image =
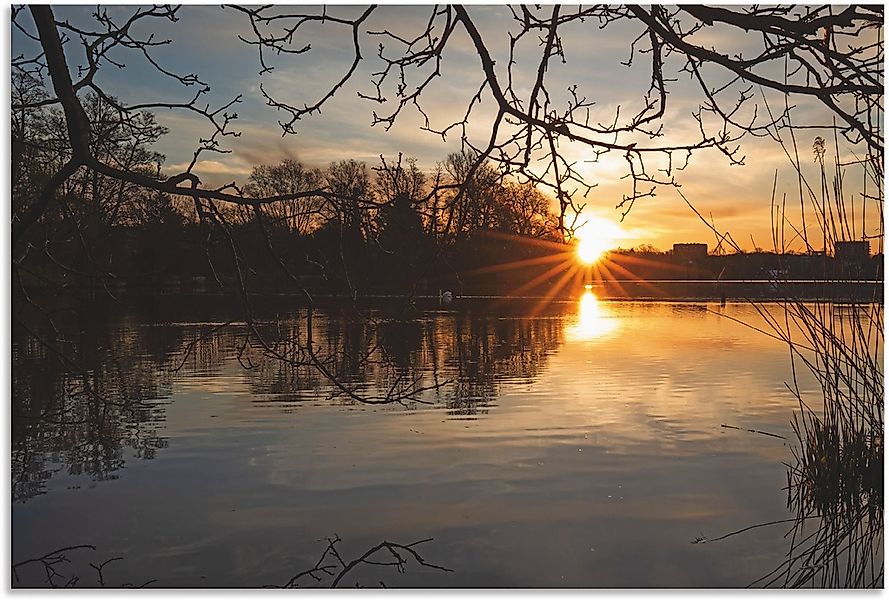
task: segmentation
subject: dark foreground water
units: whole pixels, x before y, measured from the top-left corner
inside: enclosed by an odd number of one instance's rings
[[[487,311],[430,311],[410,319],[356,320],[339,311],[315,314],[312,337],[329,367],[357,395],[441,384],[420,396],[430,404],[368,406],[349,401],[312,368],[285,366],[254,348],[242,348],[244,324],[219,327],[220,319],[153,315],[135,310],[123,316],[94,316],[66,334],[64,346],[82,367],[64,366],[21,331],[13,337],[12,558],[15,563],[69,545],[92,544],[97,549],[72,551],[66,570],[79,574],[79,585],[96,585],[96,572],[88,565],[121,556],[103,569],[105,583],[164,586],[278,586],[314,564],[325,548],[324,538],[338,534],[347,561],[384,539],[405,544],[434,537],[419,548],[425,559],[454,570],[448,573],[409,564],[404,575],[391,568],[363,567],[342,583],[376,586],[744,586],[775,567],[787,551],[786,526],[763,527],[719,542],[693,544],[752,524],[788,518],[784,491],[790,441],[720,426],[725,424],[792,437],[790,419],[797,402],[784,385],[790,376],[787,346],[732,319],[762,326],[762,317],[747,304],[607,303],[589,296],[533,317]],[[270,340],[307,335],[298,313],[264,330]],[[19,585],[40,585],[46,576],[41,566],[21,568]],[[817,400],[814,379],[802,373],[798,380],[803,393]]]

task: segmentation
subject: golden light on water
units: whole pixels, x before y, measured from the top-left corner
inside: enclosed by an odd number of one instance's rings
[[[617,319],[612,316],[606,308],[602,307],[595,295],[590,291],[586,291],[579,301],[578,308],[577,320],[568,330],[568,338],[572,341],[589,341],[601,338],[614,331],[618,325]]]

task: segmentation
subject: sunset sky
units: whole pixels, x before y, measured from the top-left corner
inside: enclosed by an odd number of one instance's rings
[[[419,130],[421,116],[409,106],[390,130],[371,126],[373,111],[386,115],[394,110],[392,89],[384,93],[391,101],[383,105],[359,98],[357,92],[372,94],[371,76],[382,64],[375,56],[380,38],[366,33],[386,28],[407,35],[427,20],[431,6],[384,6],[370,17],[361,36],[364,59],[350,82],[317,114],[297,122],[298,135],[282,136],[277,121],[288,117],[266,104],[259,91],[260,82],[278,98],[296,106],[317,101],[348,68],[353,57],[349,29],[331,23],[309,27],[293,46],[312,45],[306,54],[272,57],[273,71],[260,77],[256,50],[237,38],[250,35],[249,19],[234,10],[207,6],[184,6],[178,23],[152,21],[158,37],[171,38],[173,43],[156,51],[157,59],[180,74],[196,73],[213,88],[206,98],[215,107],[243,93],[235,127],[243,136],[226,141],[231,154],[205,155],[195,170],[207,186],[246,180],[253,166],[292,157],[312,166],[324,166],[334,160],[353,158],[375,165],[381,154],[391,157],[400,152],[417,158],[421,169],[431,169],[450,152],[460,149],[458,135],[443,141],[441,136]],[[676,174],[685,196],[722,231],[728,230],[743,248],[771,248],[770,213],[773,179],[778,171],[778,202],[786,192],[788,205],[799,207],[796,176],[782,148],[770,139],[747,137],[741,146],[747,165],[733,166],[716,150],[696,153],[686,171]],[[616,25],[602,30],[593,22],[563,32],[567,64],[554,64],[548,74],[549,88],[561,93],[574,82],[595,104],[605,122],[619,103],[626,115],[635,113],[648,86],[649,59],[644,55],[630,68],[620,64],[629,56],[629,42],[641,32],[641,25]],[[675,242],[699,241],[714,245],[714,236],[672,188],[663,187],[655,197],[638,201],[621,225],[623,248],[646,243],[666,250]],[[442,60],[442,75],[422,95],[422,106],[438,129],[461,117],[483,79],[479,58],[464,29],[458,28]],[[136,53],[117,55],[127,66],[119,70],[108,64],[100,72],[100,83],[127,103],[186,100],[195,92],[161,76]],[[617,153],[604,157],[599,164],[582,164],[591,157],[584,148],[563,148],[566,155],[579,161],[593,188],[586,200],[588,214],[618,222],[622,212],[614,209],[627,189],[625,160]],[[206,123],[185,112],[157,112],[158,120],[171,129],[156,148],[166,156],[165,171],[172,174],[186,168],[199,139],[211,133]],[[700,92],[684,74],[675,75],[679,79],[671,84],[664,139],[677,141],[694,134],[697,125],[690,115],[700,104]],[[468,9],[497,59],[498,75],[505,71],[508,31],[516,29],[506,6],[472,6]],[[818,179],[811,147],[816,134],[829,138],[828,157],[833,154],[833,136],[811,129],[799,131],[796,140],[804,167],[814,186]],[[488,93],[470,120],[469,135],[479,145],[489,136],[493,102]],[[535,71],[540,50],[534,42],[519,51],[519,73]],[[800,104],[796,114],[801,121],[827,123],[831,118],[818,108]],[[91,8],[64,6],[55,8],[56,14],[77,23],[89,17]],[[729,44],[742,50],[748,42],[741,37],[727,39],[706,31],[714,44]],[[352,17],[364,10],[358,6],[330,6],[329,13]],[[82,56],[74,42],[67,46],[69,65],[75,73]],[[13,56],[28,49],[30,42],[13,30]],[[861,174],[856,172],[847,183],[847,197],[860,191]],[[769,103],[776,107],[784,103],[780,95],[768,93]],[[107,7],[111,15],[129,13],[129,7]],[[841,143],[840,156],[851,159],[851,148]],[[714,82],[724,79],[726,74],[713,71]]]

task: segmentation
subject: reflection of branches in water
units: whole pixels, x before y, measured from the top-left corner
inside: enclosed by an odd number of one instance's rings
[[[96,550],[95,546],[91,545],[78,545],[61,548],[47,554],[41,557],[22,561],[12,564],[12,572],[14,584],[20,584],[20,578],[19,569],[31,564],[40,565],[44,570],[47,586],[52,587],[73,587],[80,579],[75,575],[64,575],[58,572],[57,566],[70,563],[67,553],[77,550],[84,549]]]
[[[88,335],[72,328],[79,335],[39,342],[27,334],[17,335],[13,350],[13,498],[23,500],[39,495],[57,470],[89,475],[93,480],[111,479],[128,459],[151,459],[167,442],[158,433],[175,377],[214,377],[235,356],[248,368],[239,370],[244,381],[262,402],[322,401],[326,398],[347,403],[377,398],[383,403],[401,399],[406,406],[414,402],[443,402],[452,415],[473,415],[486,408],[503,380],[530,380],[538,373],[548,353],[562,342],[561,322],[557,319],[512,319],[453,314],[407,320],[359,317],[335,312],[313,318],[312,341],[314,360],[300,360],[299,352],[308,346],[304,313],[259,325],[276,354],[261,346],[244,345],[246,326],[237,324],[139,325],[131,316],[122,320],[96,317]],[[48,343],[66,348],[77,360],[77,368],[47,351]],[[329,376],[321,375],[314,361],[323,366]]]
[[[293,576],[283,586],[271,585],[265,587],[283,588],[287,589],[303,587],[305,583],[323,584],[331,588],[339,587],[347,576],[354,575],[361,566],[384,567],[394,567],[399,574],[404,574],[411,561],[428,569],[449,572],[454,570],[427,561],[418,551],[418,547],[433,540],[428,538],[407,544],[383,541],[368,549],[356,558],[348,560],[342,556],[337,546],[342,540],[338,535],[327,539],[327,546],[314,566]],[[82,550],[96,551],[96,546],[83,544],[57,549],[41,557],[23,560],[12,565],[13,587],[23,586],[21,573],[28,566],[38,566],[42,569],[43,583],[50,588],[71,588],[84,585],[78,574],[62,567],[72,565],[70,554]],[[123,560],[123,557],[113,557],[97,564],[90,561],[87,565],[96,572],[96,585],[84,586],[106,588],[105,569],[109,564]],[[128,583],[120,584],[121,588],[145,587],[159,580],[151,579],[138,586]],[[362,587],[356,579],[354,587]],[[39,587],[35,585],[23,584],[27,587]],[[380,581],[381,587],[386,586]]]
[[[342,387],[360,392],[362,398],[401,398],[408,402],[430,402],[443,397],[448,407],[460,414],[473,414],[496,394],[498,382],[505,379],[531,379],[537,374],[547,354],[561,343],[561,323],[555,319],[492,319],[486,316],[440,315],[433,319],[398,320],[390,319],[355,319],[334,315],[327,319],[318,319],[312,334],[318,357]],[[246,374],[254,393],[272,395],[274,401],[290,401],[317,397],[319,392],[326,392],[330,398],[342,398],[349,402],[354,400],[339,387],[332,386],[328,378],[319,377],[315,367],[297,360],[282,361],[276,356],[264,356],[260,348],[247,357],[253,366]],[[302,322],[299,318],[292,321],[276,323],[279,338],[296,349],[305,347],[305,332],[299,328]]]
[[[365,404],[404,404],[408,402],[425,402],[423,394],[441,384],[424,385],[423,376],[415,373],[408,360],[409,350],[400,350],[405,341],[384,334],[386,324],[374,318],[356,319],[339,316],[316,318],[310,313],[257,326],[258,344],[248,335],[239,354],[240,363],[246,366],[250,385],[256,393],[275,395],[277,400],[318,399],[319,393],[326,394],[328,400],[338,399]],[[311,390],[310,396],[300,393]]]
[[[107,588],[104,569],[110,564],[124,559],[121,557],[114,557],[97,564],[90,562],[88,566],[96,572],[97,585],[83,586],[83,582],[77,572],[70,572],[64,567],[72,564],[70,556],[73,552],[81,550],[96,550],[95,546],[86,544],[65,547],[55,550],[41,557],[21,561],[12,565],[13,587],[19,587],[22,583],[20,572],[30,565],[39,565],[42,569],[44,577],[43,581],[45,585],[40,587],[58,588],[91,587]],[[143,588],[155,582],[155,578],[136,586],[130,583],[123,583],[118,587],[125,588]],[[26,585],[23,587],[39,587],[35,585]]]
[[[225,332],[232,325],[233,319],[219,324],[203,324],[199,326],[200,331],[197,336],[185,345],[172,371],[177,372],[188,364],[190,372],[208,372],[211,366],[219,363],[221,333]]]
[[[342,540],[337,536],[327,539],[327,546],[321,556],[313,567],[294,575],[284,586],[270,586],[274,587],[291,588],[301,587],[304,582],[317,585],[329,582],[329,588],[337,588],[346,576],[362,565],[385,567],[394,567],[398,572],[403,574],[411,559],[423,567],[451,573],[451,569],[428,562],[417,552],[417,546],[432,541],[432,537],[405,545],[384,541],[372,547],[359,556],[351,560],[344,559],[336,546]],[[361,587],[357,580],[354,587]],[[386,587],[381,580],[381,586]]]
[[[456,414],[467,415],[477,414],[479,406],[485,407],[497,393],[498,381],[520,379],[531,380],[539,371],[548,353],[562,343],[562,323],[554,319],[511,319],[465,318],[458,316],[453,325],[453,334],[443,336],[451,340],[449,345],[452,349],[443,361],[457,372],[455,385],[448,392],[448,408]]]
[[[165,417],[161,400],[171,394],[172,380],[155,358],[168,355],[180,340],[176,331],[165,334],[122,324],[104,329],[104,323],[71,339],[36,340],[32,335],[17,335],[13,347],[12,472],[13,499],[26,499],[43,492],[43,485],[54,474],[48,463],[63,464],[72,475],[89,474],[93,480],[112,479],[115,471],[124,466],[127,447],[136,459],[149,459],[167,443],[158,434],[158,424]],[[49,347],[65,348],[65,352],[48,352]]]

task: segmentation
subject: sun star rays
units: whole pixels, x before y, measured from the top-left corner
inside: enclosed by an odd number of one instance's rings
[[[518,242],[528,248],[522,257],[492,265],[483,266],[461,272],[462,276],[481,277],[504,275],[512,280],[493,302],[494,307],[516,298],[533,299],[530,316],[538,316],[554,301],[569,298],[586,298],[584,291],[593,291],[601,298],[638,296],[640,292],[647,296],[662,296],[662,290],[644,274],[654,267],[663,269],[664,265],[632,254],[613,251],[625,234],[615,222],[591,216],[577,232],[577,238],[572,242],[562,242],[545,239],[526,238],[498,232],[486,232],[484,236]],[[529,258],[527,254],[539,254]]]

